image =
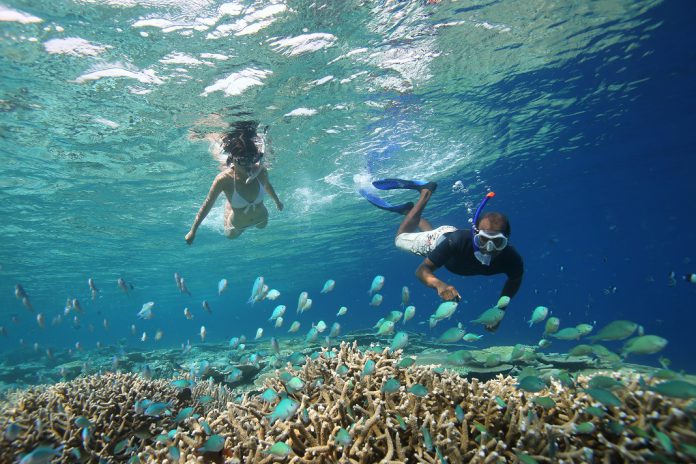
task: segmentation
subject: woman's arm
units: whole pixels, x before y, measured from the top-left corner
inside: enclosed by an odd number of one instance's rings
[[[221,177],[220,175],[216,177],[211,186],[208,194],[196,215],[194,222],[189,232],[185,237],[186,242],[190,245],[194,240],[197,229],[208,214],[212,208],[217,198],[223,190]]]
[[[259,173],[258,178],[265,190],[275,203],[278,210],[281,211],[283,210],[283,204],[278,197],[268,177],[268,174],[266,168],[262,168],[264,169]]]

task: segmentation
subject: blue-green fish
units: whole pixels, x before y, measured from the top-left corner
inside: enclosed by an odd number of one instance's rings
[[[499,396],[495,396],[494,399],[494,400],[499,407],[502,408],[506,408],[507,406],[506,402]]]
[[[423,442],[427,451],[432,453],[433,448],[433,444],[431,436],[429,430],[426,426],[427,425],[423,425],[420,430],[423,436]]]
[[[370,359],[368,359],[365,364],[362,371],[362,375],[363,377],[374,374],[376,366],[376,364],[374,360]]]
[[[194,409],[193,407],[188,407],[181,410],[180,410],[174,420],[177,423],[185,421],[187,419],[193,415]]]
[[[395,324],[391,321],[385,320],[380,326],[377,333],[379,335],[391,335],[394,331]]]
[[[415,306],[409,306],[404,310],[403,322],[404,323],[413,318],[415,314]]]
[[[174,460],[177,461],[180,459],[181,454],[179,448],[175,446],[172,446],[168,447],[168,454],[169,458]]]
[[[626,339],[632,335],[638,327],[637,323],[625,320],[617,320],[608,324],[598,331],[596,335],[589,338],[593,341],[610,341]]]
[[[574,433],[581,434],[590,434],[594,432],[595,430],[595,425],[591,422],[585,422],[578,424],[574,424],[573,429]]]
[[[401,385],[399,381],[398,380],[394,378],[390,378],[390,379],[386,381],[383,385],[381,389],[382,392],[388,394],[394,393],[398,391]]]
[[[539,323],[545,320],[547,316],[549,311],[547,307],[543,306],[537,306],[533,311],[532,315],[529,321],[529,327],[532,327],[533,324]]]
[[[298,298],[298,303],[296,312],[300,314],[302,313],[307,302],[308,298],[308,294],[306,291],[302,291],[304,292],[301,292]]]
[[[396,323],[400,320],[403,314],[401,311],[395,310],[389,313],[385,319],[393,322]]]
[[[300,406],[298,402],[286,397],[281,400],[268,417],[270,424],[273,425],[276,420],[286,420],[293,416]]]
[[[590,333],[591,333],[594,328],[593,325],[582,323],[576,325],[576,329],[580,332],[581,336],[585,336]]]
[[[319,332],[317,328],[315,327],[311,327],[307,334],[305,338],[306,342],[314,342],[317,340]]]
[[[78,427],[83,428],[88,428],[93,426],[93,424],[88,419],[83,416],[79,416],[79,417],[75,419],[75,422]]]
[[[19,464],[49,464],[54,457],[60,457],[62,454],[63,446],[56,448],[45,446],[41,446],[36,448],[31,452],[23,457],[19,462]]]
[[[144,414],[147,416],[155,417],[159,417],[163,415],[167,415],[167,416],[171,415],[171,403],[158,402],[156,403],[152,403],[145,409]]]
[[[676,379],[674,380],[670,380],[660,383],[648,388],[648,389],[669,397],[685,399],[688,399],[696,397],[696,385],[686,381]]]
[[[550,409],[556,406],[556,403],[552,398],[548,397],[536,397],[532,399],[533,403],[545,409]]]
[[[382,302],[383,301],[383,297],[382,295],[377,293],[378,294],[374,294],[369,304],[371,306],[375,307],[379,306]]]
[[[484,336],[482,335],[471,333],[466,333],[462,338],[463,341],[468,343],[475,342],[479,340]]]
[[[453,301],[445,301],[440,304],[433,315],[430,317],[431,321],[437,322],[452,316],[458,307],[458,303]]]
[[[501,296],[496,304],[496,307],[500,309],[505,309],[509,304],[511,300],[512,299],[508,296]]]
[[[272,321],[270,320],[275,320],[284,315],[286,310],[286,306],[284,305],[278,305],[273,311],[271,317],[267,320]]]
[[[560,324],[560,319],[556,317],[551,317],[549,318],[548,318],[545,325],[545,329],[543,335],[546,336],[555,333],[559,330]]]
[[[469,322],[480,324],[488,328],[491,328],[495,326],[502,320],[505,315],[505,311],[496,306],[494,306],[480,314],[478,318]]]
[[[252,288],[251,294],[247,302],[253,305],[256,301],[261,301],[263,295],[264,279],[262,275],[256,278]]]
[[[215,453],[220,452],[224,447],[225,439],[219,435],[211,435],[205,442],[202,447],[198,448],[197,452],[206,453],[210,452]]]
[[[330,279],[325,282],[325,283],[320,293],[325,294],[331,291],[335,288],[335,281],[331,279]]]
[[[402,307],[403,307],[407,306],[410,298],[410,294],[409,290],[407,286],[403,286],[402,289]]]
[[[406,368],[411,367],[414,363],[415,365],[415,359],[410,357],[406,357],[401,359],[397,365],[397,367],[402,368]]]
[[[593,354],[593,348],[591,345],[583,344],[579,344],[571,349],[568,353],[571,356],[587,356]]]
[[[340,376],[342,376],[349,372],[349,370],[350,370],[348,366],[344,364],[340,364],[336,369],[336,373]]]
[[[592,397],[594,400],[599,402],[606,406],[614,406],[618,407],[622,406],[621,400],[617,397],[610,391],[605,389],[599,388],[590,388],[582,390],[582,391]]]
[[[462,366],[466,365],[470,361],[471,361],[473,357],[470,351],[464,350],[458,350],[448,354],[446,357],[447,362],[458,366]]]
[[[458,404],[455,406],[454,413],[455,411],[455,416],[458,422],[463,422],[465,415],[463,408]]]
[[[592,389],[604,389],[608,390],[619,389],[626,387],[623,383],[611,377],[599,375],[594,375],[588,382],[588,386]]]
[[[275,442],[269,449],[264,451],[264,453],[277,457],[286,457],[292,453],[292,448],[284,442]],[[325,291],[321,293],[326,293]]]
[[[191,381],[186,379],[177,379],[179,380],[175,380],[170,383],[174,388],[179,389],[189,388],[193,387],[194,382]]]
[[[565,328],[555,333],[551,334],[551,338],[552,337],[562,340],[578,340],[581,336],[581,334],[576,327],[571,327],[569,328]]]
[[[368,292],[371,296],[372,295],[381,290],[383,287],[385,279],[383,275],[376,275],[373,280],[370,288]]]
[[[466,332],[462,327],[460,322],[457,327],[450,328],[441,335],[437,340],[438,342],[443,343],[455,343],[460,341],[464,336]]]
[[[338,430],[338,431],[335,436],[335,442],[341,446],[346,447],[350,445],[352,441],[352,439],[348,431],[342,427]]]
[[[292,377],[286,384],[286,387],[289,393],[294,393],[304,388],[305,384],[300,378],[295,376],[296,377]]]
[[[229,383],[233,383],[237,382],[242,379],[243,375],[243,373],[239,368],[235,367],[233,367],[231,371],[227,374],[225,378],[225,382]]]
[[[278,397],[278,395],[276,391],[272,388],[267,388],[261,395],[262,400],[268,403],[273,403]]]
[[[294,321],[291,325],[288,331],[290,333],[294,333],[298,331],[300,327],[300,322],[298,321]]]
[[[346,306],[341,306],[338,311],[337,316],[342,316],[346,314],[348,309]]]
[[[340,333],[341,327],[339,323],[338,322],[334,322],[331,327],[328,337],[333,338],[337,337]]]
[[[197,402],[200,404],[206,404],[212,402],[214,398],[212,396],[208,395],[206,395],[198,397]]]
[[[126,448],[129,442],[129,440],[127,439],[123,439],[116,444],[113,450],[113,454],[119,454],[123,452]]]
[[[542,390],[546,388],[547,386],[542,379],[537,376],[529,375],[519,379],[518,384],[514,385],[519,389],[531,392],[537,392]]]
[[[657,353],[658,352],[665,348],[668,342],[665,338],[653,335],[645,335],[641,336],[635,337],[626,341],[621,351],[621,355],[625,357],[632,354],[644,355]]]
[[[428,389],[424,386],[421,384],[417,383],[417,384],[412,385],[407,391],[419,397],[425,397],[428,393]]]
[[[502,361],[500,354],[496,353],[491,353],[485,358],[484,365],[486,367],[494,367],[500,365]]]
[[[390,346],[390,350],[393,352],[400,349],[404,348],[408,343],[408,334],[405,332],[398,332],[394,337]]]

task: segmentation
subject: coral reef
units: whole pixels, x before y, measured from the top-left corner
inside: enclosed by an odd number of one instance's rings
[[[2,440],[2,462],[12,462],[39,444],[65,445],[61,462],[71,462],[79,454],[84,462],[99,462],[100,458],[124,462],[288,462],[292,463],[453,462],[492,463],[534,459],[540,462],[652,462],[666,459],[684,462],[694,459],[693,405],[686,399],[668,398],[646,388],[636,376],[622,377],[625,387],[612,391],[621,400],[621,407],[601,405],[586,392],[588,377],[578,377],[576,387],[566,387],[556,380],[536,394],[517,389],[515,378],[499,376],[486,382],[463,378],[454,372],[426,366],[399,367],[401,352],[358,350],[356,344],[343,343],[337,348],[323,351],[320,357],[308,358],[300,369],[288,364],[273,376],[265,376],[265,387],[288,395],[277,398],[250,392],[238,397],[227,387],[208,381],[197,382],[188,398],[164,380],[145,380],[133,374],[108,374],[78,378],[73,381],[14,393],[0,408],[0,428],[16,422],[23,429],[15,441]],[[136,402],[145,399],[170,403],[171,414],[152,417],[136,411]],[[80,415],[92,422],[91,435],[86,441],[77,423]],[[196,412],[180,420],[173,419],[186,406]]]

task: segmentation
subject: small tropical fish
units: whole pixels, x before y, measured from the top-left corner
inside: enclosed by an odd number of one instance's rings
[[[174,446],[169,446],[168,449],[168,455],[172,460],[177,461],[180,459],[181,453],[178,447]]]
[[[383,301],[383,297],[381,294],[377,293],[375,294],[374,294],[369,304],[370,306],[375,307],[379,306],[382,302]]]
[[[300,322],[296,321],[294,321],[291,325],[288,331],[288,332],[293,333],[298,331],[300,327]]]
[[[292,448],[284,442],[275,442],[269,449],[264,451],[264,453],[277,457],[285,458],[292,453]]]
[[[334,322],[330,330],[328,337],[330,338],[334,338],[339,336],[341,328],[340,324],[338,322]]]
[[[494,399],[494,400],[499,407],[502,408],[506,408],[507,406],[506,402],[499,396],[495,396]]]
[[[36,448],[22,458],[19,462],[19,464],[48,464],[55,457],[61,457],[64,446],[56,448],[45,446],[41,446]]]
[[[318,331],[316,327],[311,327],[306,336],[305,340],[308,342],[314,342],[317,340],[319,332]]]
[[[546,388],[547,386],[542,379],[537,376],[529,375],[519,379],[518,384],[514,385],[518,388],[530,392],[537,392],[542,390]]]
[[[158,341],[162,339],[164,334],[163,330],[159,329],[157,329],[154,339],[156,341]]]
[[[118,278],[117,280],[117,284],[119,288],[127,294],[129,293],[129,290],[133,290],[134,286],[133,285],[128,283],[122,278]]]
[[[305,385],[305,384],[300,378],[295,376],[296,377],[293,377],[285,384],[287,389],[289,393],[294,393],[299,391],[303,389]]]
[[[511,300],[512,299],[508,296],[501,296],[496,304],[496,307],[500,309],[505,309],[509,304]]]
[[[129,441],[129,439],[123,439],[116,444],[113,450],[113,454],[117,455],[121,453],[125,450],[128,445]]]
[[[466,332],[462,327],[460,322],[457,327],[450,328],[441,335],[437,340],[438,342],[443,343],[455,343],[460,341],[464,336]]]
[[[454,409],[456,420],[461,423],[465,418],[465,414],[463,408],[458,404],[457,404]]]
[[[428,389],[424,386],[422,384],[416,383],[406,390],[408,391],[408,392],[413,394],[416,396],[421,397],[425,397],[428,393]]]
[[[692,273],[688,274],[685,274],[683,277],[684,280],[690,283],[696,283],[696,274]]]
[[[255,339],[256,340],[260,339],[263,335],[263,328],[258,328],[256,332]]]
[[[280,328],[282,326],[283,322],[283,317],[278,317],[275,321],[274,327],[276,328]]]
[[[485,359],[484,363],[484,367],[494,367],[500,365],[502,361],[500,354],[496,353],[490,353]]]
[[[193,319],[194,316],[191,313],[188,307],[187,307],[185,308],[184,309],[184,314],[187,320],[189,320]]]
[[[484,336],[472,333],[467,333],[461,338],[465,342],[475,342],[479,340]]]
[[[608,390],[600,388],[590,388],[582,390],[582,391],[592,397],[594,400],[599,402],[606,406],[614,406],[618,407],[622,406],[621,400]]]
[[[301,292],[298,298],[297,313],[301,314],[304,310],[304,307],[307,301],[308,297],[308,293],[306,291],[302,291],[304,292]]]
[[[194,384],[192,381],[185,379],[178,379],[170,382],[170,385],[179,390],[185,388],[192,388]]]
[[[611,377],[600,375],[594,375],[588,382],[588,386],[592,389],[602,389],[609,390],[620,389],[625,388],[625,385],[621,382]]]
[[[323,333],[326,329],[327,328],[326,323],[322,320],[320,320],[315,326],[317,330],[319,333]]]
[[[593,348],[591,345],[581,344],[572,348],[568,353],[569,355],[574,356],[587,356],[593,354]]]
[[[204,325],[202,325],[200,329],[200,333],[201,341],[204,342],[207,334],[207,331]]]
[[[40,328],[45,328],[45,318],[43,314],[44,313],[38,313],[36,317],[37,323]]]
[[[395,324],[391,321],[384,321],[380,326],[377,333],[379,335],[389,335],[393,333]]]
[[[266,295],[266,299],[271,300],[275,300],[282,294],[276,289],[270,289]]]
[[[348,309],[344,306],[341,306],[338,311],[337,316],[342,316],[346,314]]]
[[[644,355],[649,354],[653,354],[658,352],[665,348],[668,342],[665,338],[653,335],[644,335],[642,336],[635,337],[626,341],[621,351],[621,355],[625,357],[632,354]]]
[[[313,300],[309,298],[307,298],[305,302],[303,308],[302,306],[301,313],[302,313],[311,309],[312,308]]]
[[[607,413],[602,409],[594,406],[590,406],[585,409],[585,412],[596,417],[600,418],[604,417]]]
[[[337,444],[344,447],[348,447],[351,443],[352,439],[350,435],[347,430],[342,427],[338,430],[338,431],[335,436],[335,440]]]
[[[538,346],[543,349],[545,349],[551,346],[552,344],[552,342],[550,340],[546,339],[542,339],[538,342]]]
[[[533,403],[545,409],[550,409],[556,406],[556,403],[552,398],[548,397],[536,397],[532,399]]]
[[[414,363],[415,365],[415,359],[410,357],[406,357],[402,359],[401,360],[397,365],[399,368],[406,368],[411,367]]]
[[[582,423],[573,425],[573,429],[574,433],[581,434],[590,434],[594,432],[595,430],[595,425],[591,422],[584,422]]]
[[[255,302],[260,301],[263,289],[264,283],[264,279],[262,275],[256,278],[252,288],[251,294],[248,300],[248,303],[253,305]]]
[[[220,452],[224,447],[225,439],[219,435],[211,435],[205,442],[202,447],[198,448],[197,452],[206,453],[210,452],[215,453]]]
[[[232,337],[229,341],[228,345],[230,349],[236,349],[240,344],[240,338],[238,337]]]
[[[408,343],[408,334],[402,331],[397,333],[394,337],[390,346],[390,350],[393,352],[400,349],[404,348]]]
[[[228,287],[228,283],[227,279],[223,278],[218,283],[218,295],[221,295]]]
[[[531,318],[528,322],[529,322],[529,327],[532,327],[533,324],[536,324],[545,320],[547,316],[549,311],[547,307],[543,306],[537,306],[533,311]]]
[[[521,464],[539,464],[537,460],[531,456],[525,453],[515,453],[515,455]]]
[[[391,311],[390,312],[385,319],[393,322],[396,323],[400,320],[403,314],[401,311],[395,311]]]
[[[401,385],[399,381],[395,378],[391,378],[388,380],[382,385],[381,390],[384,393],[389,394],[394,393],[398,391]]]
[[[478,318],[469,322],[476,323],[483,325],[487,328],[491,328],[495,326],[502,320],[505,315],[505,311],[497,306],[494,306],[480,314]]]
[[[203,395],[205,396],[200,396],[196,401],[200,404],[204,405],[212,402],[214,399],[212,396],[208,395]],[[207,434],[210,434],[211,432],[209,424],[204,421],[200,424],[204,430]]]
[[[577,340],[581,337],[581,333],[577,328],[573,327],[565,328],[551,335],[551,337],[562,340]]]
[[[335,281],[330,279],[326,281],[320,293],[324,294],[329,292],[333,290],[335,286]]]
[[[350,370],[347,365],[343,364],[340,364],[336,369],[336,373],[340,376],[342,376],[349,372]]]
[[[279,317],[283,316],[286,310],[286,306],[284,305],[278,305],[273,311],[273,312],[270,318],[268,319],[269,321],[277,319]]]
[[[449,318],[453,315],[456,310],[458,306],[458,303],[453,301],[445,301],[440,304],[433,315],[431,316],[431,320],[439,321],[444,319]]]
[[[648,389],[669,397],[685,399],[688,399],[696,397],[696,385],[686,381],[676,379],[674,380],[670,380],[660,383],[648,388]]]
[[[420,430],[423,436],[423,443],[425,447],[428,452],[432,452],[433,448],[433,444],[431,435],[430,434],[429,430],[425,424],[421,427],[421,429]]]
[[[96,300],[96,298],[99,292],[99,290],[96,286],[93,278],[90,277],[88,280],[88,284],[90,289],[92,300]]]
[[[202,302],[202,306],[203,310],[209,314],[212,314],[212,310],[207,300],[205,300]]]
[[[385,279],[383,275],[376,275],[373,280],[370,288],[368,292],[371,296],[372,295],[381,290],[383,287]]]
[[[415,306],[409,306],[404,310],[403,323],[404,323],[413,318],[415,314]]]
[[[243,377],[243,373],[239,368],[235,367],[233,367],[231,371],[227,375],[224,380],[229,383],[234,383],[239,381]]]
[[[594,328],[594,326],[590,324],[582,323],[577,325],[576,324],[576,329],[580,332],[581,336],[585,336],[592,332]]]
[[[638,326],[637,323],[625,320],[617,320],[608,324],[598,331],[596,335],[589,338],[593,341],[605,341],[622,340],[628,338],[634,333]]]
[[[546,336],[555,333],[559,330],[560,324],[560,319],[556,317],[551,317],[547,319],[545,326],[544,334],[542,335]]]
[[[158,402],[152,403],[145,409],[144,414],[147,416],[155,417],[159,417],[163,415],[167,415],[167,416],[171,415],[171,403]]]
[[[139,318],[147,320],[152,318],[154,314],[153,315],[152,309],[156,303],[152,302],[148,302],[144,304],[143,305],[141,309],[138,313],[137,315]]]
[[[362,371],[362,375],[363,377],[374,374],[376,366],[376,364],[374,360],[370,359],[368,359],[365,364]]]
[[[185,280],[182,276],[179,280],[179,288],[181,292],[190,296],[191,296],[191,292],[188,290],[186,285]]]
[[[660,431],[653,425],[652,428],[654,434],[660,444],[667,453],[672,454],[674,453],[674,447],[671,440],[668,435]]]
[[[194,409],[193,407],[186,407],[179,411],[177,415],[174,419],[174,423],[179,423],[184,421],[193,415]]]
[[[278,395],[276,391],[272,388],[267,388],[261,395],[261,399],[267,403],[271,403],[275,402],[278,397]]]
[[[146,342],[148,338],[147,333],[148,332],[144,331],[141,336],[141,340],[142,342]]]
[[[446,357],[447,362],[455,365],[462,366],[466,365],[466,363],[472,360],[472,355],[470,351],[464,350],[458,350],[448,354]]]
[[[273,411],[268,417],[271,426],[274,424],[276,420],[286,420],[293,416],[299,407],[299,403],[295,401],[290,398],[286,397],[281,400],[276,406]]]
[[[401,294],[402,298],[402,307],[406,307],[407,306],[409,302],[410,296],[409,288],[407,286],[403,286]]]

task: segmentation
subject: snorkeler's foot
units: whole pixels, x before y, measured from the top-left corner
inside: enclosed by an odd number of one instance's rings
[[[413,202],[402,203],[404,204],[393,205],[385,200],[370,193],[363,189],[359,189],[359,193],[372,204],[377,207],[381,209],[405,215],[415,206]]]
[[[430,182],[419,180],[410,180],[394,178],[390,178],[388,179],[381,179],[373,181],[372,183],[376,188],[381,190],[404,189],[410,189],[417,190],[428,189],[433,193],[438,185],[434,182]]]

